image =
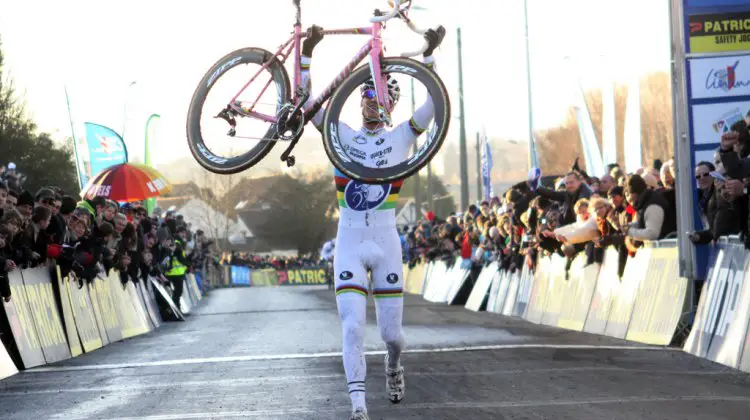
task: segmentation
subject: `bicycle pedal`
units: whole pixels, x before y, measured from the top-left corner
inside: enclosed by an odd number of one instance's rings
[[[290,156],[286,159],[287,167],[292,167],[295,165],[296,161],[295,157],[294,156]]]

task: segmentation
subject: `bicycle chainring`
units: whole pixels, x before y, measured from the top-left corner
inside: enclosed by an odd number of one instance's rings
[[[304,114],[300,109],[295,112],[295,106],[291,104],[286,104],[279,112],[277,118],[277,135],[279,140],[286,141],[291,141],[300,135],[305,125]]]

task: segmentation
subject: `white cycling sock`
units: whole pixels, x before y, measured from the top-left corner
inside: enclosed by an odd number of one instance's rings
[[[366,410],[365,395],[366,362],[364,355],[364,343],[366,320],[366,313],[367,297],[359,293],[350,292],[337,295],[337,304],[342,326],[343,346],[342,350],[343,356],[343,363],[347,379],[349,393],[353,409],[361,408]]]
[[[377,297],[375,301],[377,314],[377,321],[382,340],[385,342],[388,353],[388,369],[393,370],[400,368],[400,356],[405,344],[404,334],[402,326],[403,310],[403,297]]]

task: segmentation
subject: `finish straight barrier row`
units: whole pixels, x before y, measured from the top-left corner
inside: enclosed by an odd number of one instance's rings
[[[648,244],[633,257],[629,257],[622,277],[618,276],[619,252],[612,248],[607,249],[602,264],[587,264],[584,256],[577,257],[566,271],[566,260],[559,256],[539,258],[535,273],[526,266],[522,270],[513,272],[498,269],[497,262],[483,268],[472,284],[467,281],[470,272],[457,261],[437,261],[405,268],[405,292],[422,295],[428,301],[452,304],[464,304],[467,309],[518,317],[534,323],[613,337],[641,343],[667,346],[692,323],[692,327],[683,348],[686,352],[750,373],[750,253],[737,237],[722,239],[714,246],[708,279],[704,284],[696,310],[694,303],[694,285],[688,280],[679,276],[676,240],[666,240]],[[472,288],[465,302],[456,299],[468,286]]]
[[[112,269],[107,277],[103,273],[91,282],[81,285],[73,278],[61,277],[59,268],[51,264],[31,269],[15,270],[8,274],[11,291],[11,300],[3,304],[9,325],[24,368],[28,369],[45,364],[57,362],[91,352],[109,344],[152,331],[163,323],[156,301],[157,293],[176,311],[176,306],[167,290],[159,282],[152,278],[146,283],[120,282],[120,273]],[[181,307],[187,312],[199,302],[203,297],[194,275],[190,273],[186,278]],[[18,372],[4,345],[0,345],[0,380]]]
[[[326,271],[324,267],[315,267],[295,269],[289,269],[279,270],[270,268],[260,269],[254,269],[244,266],[224,266],[222,286],[275,286],[280,285],[284,286],[291,285],[322,285],[326,284]]]

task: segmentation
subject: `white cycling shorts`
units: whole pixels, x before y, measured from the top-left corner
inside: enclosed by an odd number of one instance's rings
[[[334,277],[337,296],[346,293],[355,293],[366,297],[369,291],[376,299],[385,298],[403,298],[403,273],[401,240],[395,227],[387,228],[347,228],[339,227],[336,243],[334,262]],[[367,277],[370,272],[371,279]]]

